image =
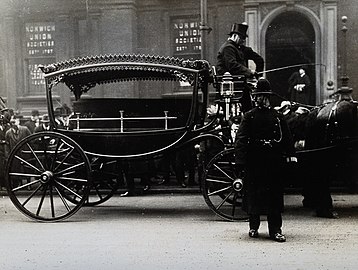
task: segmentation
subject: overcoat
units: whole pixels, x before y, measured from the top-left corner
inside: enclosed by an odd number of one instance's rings
[[[283,211],[283,184],[286,176],[284,172],[285,170],[286,157],[292,157],[295,151],[291,134],[287,124],[282,115],[274,109],[270,107],[256,107],[245,114],[238,130],[235,143],[235,151],[236,163],[239,169],[245,168],[243,199],[243,209],[250,214],[264,214]]]
[[[228,40],[220,47],[217,57],[217,71],[219,75],[223,75],[225,72],[229,72],[233,75],[240,75],[251,76],[251,72],[248,66],[248,60],[253,60],[256,66],[256,71],[259,72],[263,71],[264,66],[264,62],[263,58],[249,47],[236,45],[233,41]]]

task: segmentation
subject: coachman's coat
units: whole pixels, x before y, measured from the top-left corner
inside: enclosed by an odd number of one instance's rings
[[[253,60],[256,66],[256,71],[259,72],[263,71],[264,66],[264,62],[263,58],[249,47],[236,45],[232,40],[228,40],[220,47],[217,57],[217,71],[219,75],[223,75],[225,72],[229,72],[233,75],[241,75],[250,76],[252,75],[250,70],[248,67],[248,60]]]

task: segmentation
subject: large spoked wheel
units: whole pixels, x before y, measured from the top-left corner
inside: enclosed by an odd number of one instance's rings
[[[93,157],[90,162],[92,175],[92,185],[86,201],[84,202],[83,206],[95,206],[101,204],[105,202],[113,196],[118,189],[120,185],[122,179],[118,167],[116,160],[103,160],[97,157]],[[75,204],[80,204],[80,198],[73,193],[68,193],[70,194],[66,194],[66,199]],[[70,183],[71,187],[75,192],[75,193],[79,192],[82,187],[77,185],[74,183]]]
[[[87,206],[95,206],[101,204],[105,202],[113,196],[120,186],[122,179],[121,171],[116,160],[103,160],[98,158],[94,158],[91,162],[92,173],[92,179],[93,183],[87,200],[84,205]]]
[[[230,221],[243,220],[247,220],[247,214],[242,209],[242,195],[243,181],[237,174],[235,167],[235,162],[234,149],[228,149],[220,152],[209,162],[204,171],[202,179],[202,192],[205,200],[208,205],[216,214],[222,218]]]
[[[41,221],[58,221],[69,217],[79,210],[88,198],[89,191],[92,185],[91,176],[91,168],[87,157],[80,146],[76,142],[64,135],[53,132],[41,132],[32,135],[19,142],[10,153],[6,167],[7,187],[8,193],[10,198],[16,207],[25,215],[33,219]],[[76,197],[76,204],[67,198]]]

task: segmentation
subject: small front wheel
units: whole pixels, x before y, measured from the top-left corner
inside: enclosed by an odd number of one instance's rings
[[[209,162],[204,171],[202,178],[202,192],[205,200],[208,205],[216,214],[222,218],[230,221],[245,220],[248,218],[246,213],[242,209],[242,195],[243,181],[236,172],[235,163],[234,149],[228,149],[220,152],[213,158]]]
[[[33,219],[41,221],[55,221],[62,220],[73,215],[86,201],[92,184],[91,179],[91,169],[90,164],[86,155],[80,146],[70,138],[61,134],[53,132],[41,132],[30,135],[18,143],[11,152],[9,156],[6,168],[7,186],[9,197],[20,212]],[[76,197],[76,204],[67,198]]]

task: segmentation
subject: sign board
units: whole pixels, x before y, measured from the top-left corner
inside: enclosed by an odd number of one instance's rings
[[[188,56],[193,58],[200,57],[201,45],[201,40],[200,23],[197,17],[184,17],[182,18],[176,18],[172,19],[172,24],[171,22],[172,27],[173,47],[173,52],[174,56],[178,56],[183,57]]]
[[[50,56],[55,56],[55,42],[54,38],[55,30],[55,24],[51,22],[47,22],[43,23],[39,22],[33,23],[25,23],[25,44],[27,57]]]
[[[27,72],[28,92],[31,93],[39,93],[44,91],[45,80],[44,79],[43,74],[39,68],[39,65],[44,65],[49,64],[55,62],[56,58],[55,45],[55,34],[56,28],[54,22],[30,22],[25,24],[25,36],[24,43]]]

